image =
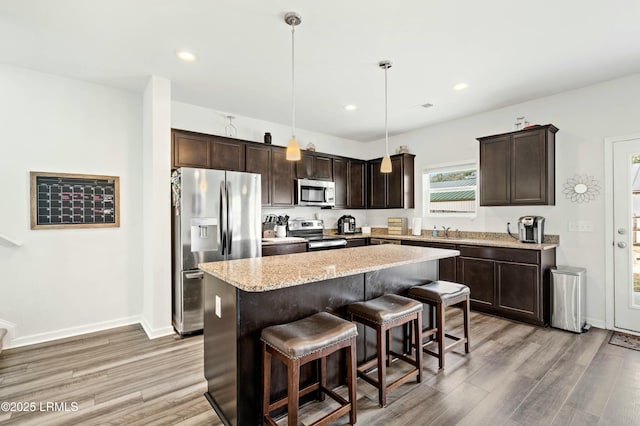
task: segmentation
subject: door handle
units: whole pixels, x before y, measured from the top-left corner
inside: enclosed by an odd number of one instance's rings
[[[204,273],[202,272],[197,272],[195,273],[189,273],[185,274],[185,278],[190,279],[201,279],[204,277]]]
[[[219,228],[221,251],[221,255],[225,254],[226,241],[225,222],[223,217],[223,213],[225,209],[224,206],[224,202],[226,199],[224,182],[220,182],[219,205],[219,216],[218,220],[219,222],[218,228]]]
[[[627,244],[625,242],[621,241],[617,243],[617,246],[620,248],[626,248],[627,246]]]
[[[230,256],[232,249],[232,245],[233,231],[232,233],[233,225],[233,218],[231,213],[230,215],[230,202],[229,198],[231,195],[232,190],[230,182],[227,182],[227,189],[226,193],[227,201],[227,233],[228,243],[227,252]]]

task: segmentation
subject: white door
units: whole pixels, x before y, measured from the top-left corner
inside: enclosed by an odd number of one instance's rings
[[[626,141],[614,142],[613,147],[613,187],[614,209],[614,272],[615,276],[614,291],[614,324],[616,328],[624,329],[640,333],[640,138]]]

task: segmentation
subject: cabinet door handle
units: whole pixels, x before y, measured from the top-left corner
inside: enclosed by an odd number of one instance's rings
[[[627,244],[625,242],[621,241],[617,243],[617,246],[620,248],[626,248],[627,246]]]

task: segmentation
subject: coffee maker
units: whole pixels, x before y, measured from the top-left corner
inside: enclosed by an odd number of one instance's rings
[[[351,234],[355,233],[356,226],[356,222],[354,217],[349,215],[344,215],[338,219],[338,234],[342,235],[347,234]]]
[[[519,240],[524,243],[532,243],[541,244],[544,240],[544,224],[545,218],[540,216],[524,216],[519,218],[518,223],[518,230]]]

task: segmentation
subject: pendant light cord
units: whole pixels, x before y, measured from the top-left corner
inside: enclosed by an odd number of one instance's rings
[[[387,74],[388,70],[388,66],[385,66],[385,152],[387,156],[389,155],[388,150],[388,101]]]
[[[291,94],[292,106],[292,139],[295,139],[295,26],[293,23],[291,26],[292,39],[291,70],[292,68],[291,74],[291,78],[292,90]]]

